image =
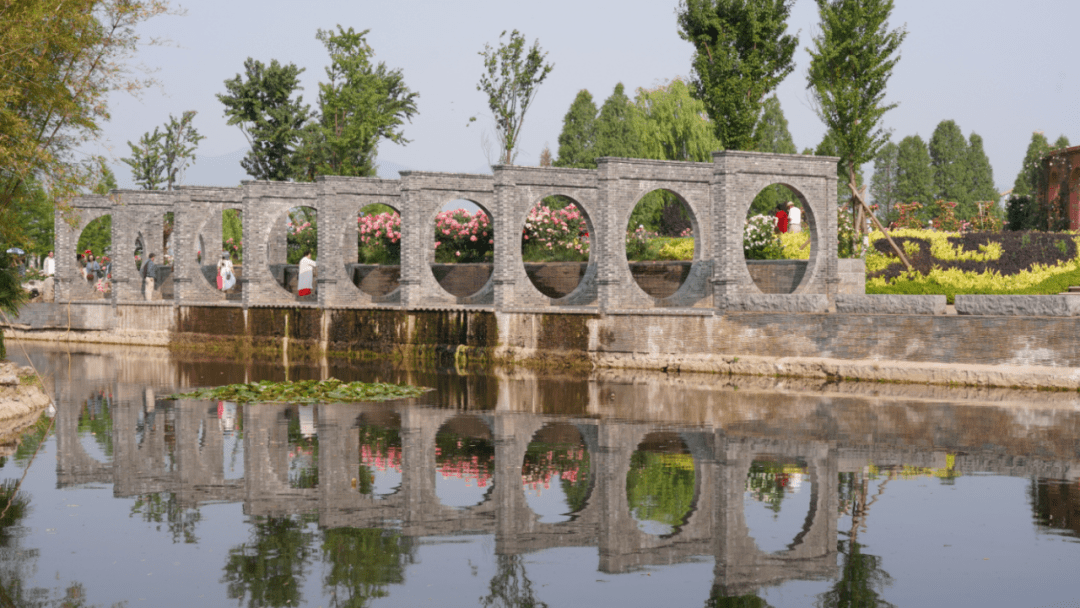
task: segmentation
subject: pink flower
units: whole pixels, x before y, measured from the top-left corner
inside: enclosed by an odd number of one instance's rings
[[[470,237],[470,239],[472,242],[476,242],[478,239],[476,238],[478,237],[474,235]]]

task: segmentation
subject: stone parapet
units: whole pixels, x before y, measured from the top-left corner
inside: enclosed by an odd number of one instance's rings
[[[835,300],[837,313],[853,314],[916,314],[939,315],[946,314],[947,298],[943,295],[890,295],[874,294],[866,295],[838,294]]]
[[[780,313],[827,313],[829,309],[829,300],[825,294],[782,295],[768,294],[733,294],[723,296],[719,308],[726,313],[761,313],[765,312]]]
[[[1080,316],[1080,296],[1066,295],[957,295],[954,300],[957,313],[961,315],[1022,316],[1029,317],[1071,317]]]

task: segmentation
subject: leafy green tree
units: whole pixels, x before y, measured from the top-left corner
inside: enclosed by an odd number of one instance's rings
[[[1056,150],[1070,147],[1070,143],[1068,137],[1064,135],[1060,135],[1058,139],[1054,143],[1052,148]]]
[[[860,166],[874,159],[888,140],[890,134],[880,124],[885,113],[898,105],[885,103],[885,89],[894,67],[899,60],[898,50],[906,34],[902,28],[890,31],[888,22],[893,6],[892,0],[817,0],[821,22],[821,31],[813,40],[808,77],[808,83],[819,114],[832,136],[834,146],[847,174],[849,191],[860,191],[860,183],[857,171]],[[890,238],[889,243],[906,264],[906,255]],[[853,212],[858,197],[852,196]]]
[[[131,167],[133,181],[144,189],[149,190],[157,190],[165,180],[163,163],[160,155],[161,149],[161,140],[163,135],[156,126],[153,132],[144,133],[137,145],[129,141],[127,143],[131,150],[131,157],[121,158],[123,162]]]
[[[228,551],[222,582],[227,584],[228,597],[243,603],[246,598],[249,608],[265,606],[297,606],[303,603],[300,593],[306,569],[312,563],[314,555],[314,535],[303,520],[286,517],[257,518],[252,527],[252,539]]]
[[[1039,176],[1042,170],[1042,160],[1052,148],[1042,131],[1037,131],[1033,134],[1025,155],[1021,169],[1015,180],[1012,193],[1015,196],[1033,196],[1038,194]]]
[[[54,249],[54,203],[47,190],[36,180],[29,180],[20,185],[21,190],[18,194],[21,203],[12,209],[11,221],[22,237],[21,246],[29,255],[44,256]],[[5,252],[9,246],[4,246]]]
[[[615,87],[612,94],[607,98],[601,108],[596,124],[595,158],[606,157],[634,158],[638,157],[640,148],[639,135],[635,129],[633,122],[634,109],[630,99],[626,96],[623,84],[619,82]]]
[[[419,94],[407,88],[401,69],[389,70],[384,62],[373,65],[374,51],[365,38],[369,30],[357,32],[352,28],[345,29],[338,25],[337,32],[319,30],[316,37],[324,44],[332,60],[326,71],[328,82],[319,84],[319,119],[303,130],[302,145],[294,156],[294,174],[299,178],[311,180],[318,175],[375,176],[378,144],[384,139],[400,144],[408,143],[401,129],[404,123],[417,113],[416,100]]]
[[[682,0],[677,13],[681,37],[694,45],[695,52],[692,62],[696,95],[703,101],[712,120],[716,136],[726,150],[747,150],[753,147],[754,129],[766,98],[794,68],[793,56],[797,43],[797,36],[786,34],[787,22],[793,4],[793,0]]]
[[[973,207],[970,192],[972,177],[969,172],[967,143],[958,125],[952,120],[943,120],[936,127],[929,143],[929,149],[934,177],[934,198],[958,203],[957,213],[962,217],[970,217],[971,213],[969,207]]]
[[[788,122],[785,117],[779,100],[775,94],[765,100],[761,117],[755,129],[753,150],[761,152],[796,154],[797,150],[788,128]],[[767,187],[755,197],[749,212],[751,215],[772,213],[778,205],[789,201],[799,203],[798,199],[792,191],[783,185],[775,184]]]
[[[111,215],[106,215],[89,222],[80,235],[75,252],[80,253],[90,250],[95,256],[111,255]],[[70,255],[74,252],[56,252],[57,255]]]
[[[968,152],[967,157],[968,173],[970,177],[970,195],[972,200],[976,202],[992,201],[996,209],[1000,196],[995,185],[992,167],[988,158],[985,154],[982,137],[972,131],[968,140]]]
[[[874,161],[874,171],[871,178],[870,193],[874,204],[878,205],[879,218],[889,218],[894,204],[899,201],[898,194],[898,145],[889,141],[880,151]]]
[[[851,199],[851,194],[846,185],[850,179],[847,172],[848,166],[842,158],[837,164],[837,201],[840,206],[849,203]],[[813,154],[817,156],[829,156],[840,157],[841,154],[837,147],[837,140],[834,136],[831,131],[827,131],[822,140],[813,151]],[[862,183],[862,170],[861,165],[856,168],[857,181]]]
[[[302,103],[302,95],[292,99],[293,93],[300,89],[299,76],[304,70],[292,64],[282,65],[273,59],[268,66],[249,57],[244,64],[245,74],[225,81],[226,93],[215,95],[225,106],[225,115],[228,119],[227,124],[240,126],[251,147],[241,162],[242,167],[254,178],[260,180],[286,180],[292,175],[292,156],[300,142],[304,127],[311,115],[310,107]]]
[[[555,66],[543,63],[547,53],[542,53],[537,40],[525,53],[525,38],[519,31],[513,30],[507,42],[500,42],[507,32],[502,32],[499,37],[500,41],[498,48],[492,48],[488,43],[479,54],[483,56],[486,73],[482,74],[476,89],[487,95],[489,108],[494,116],[496,129],[501,147],[500,164],[512,165],[516,155],[515,151],[526,114],[538,91],[538,87]]]
[[[559,146],[558,157],[552,165],[559,167],[582,168],[596,168],[597,108],[589,91],[582,88],[578,93],[564,117],[562,130],[558,139]]]
[[[908,136],[901,140],[897,149],[897,196],[899,201],[907,203],[915,201],[928,205],[933,202],[933,174],[929,149],[924,140],[917,134],[912,136]]]

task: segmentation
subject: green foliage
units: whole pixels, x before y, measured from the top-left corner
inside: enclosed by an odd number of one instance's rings
[[[784,116],[778,97],[774,95],[766,99],[761,117],[756,127],[754,135],[754,150],[762,152],[797,154],[797,149],[788,128],[788,122]],[[795,193],[785,186],[775,184],[767,187],[756,196],[750,207],[749,215],[766,214],[772,213],[778,205],[791,201],[799,205],[799,200]]]
[[[1013,196],[1038,196],[1038,187],[1040,175],[1042,171],[1042,160],[1052,149],[1043,132],[1035,132],[1032,136],[1023,161],[1021,169],[1015,180],[1012,192]]]
[[[329,591],[338,606],[361,608],[370,604],[372,599],[388,596],[387,585],[405,583],[404,568],[415,560],[413,539],[393,530],[345,528],[334,528],[323,531],[322,551],[323,559],[330,566],[323,581],[324,592]]]
[[[1006,206],[1006,226],[1009,231],[1047,230],[1048,217],[1043,207],[1037,197],[1029,195],[1014,195],[1009,197]]]
[[[254,178],[260,180],[287,180],[292,174],[293,153],[300,142],[302,131],[311,114],[310,107],[302,103],[302,96],[291,99],[295,91],[302,89],[299,85],[299,74],[305,70],[292,64],[282,65],[273,59],[269,66],[249,57],[244,64],[245,74],[225,81],[226,93],[215,95],[225,106],[225,114],[228,118],[227,124],[240,126],[251,147],[241,162],[242,167]]]
[[[694,45],[695,52],[692,62],[697,97],[702,100],[712,121],[716,136],[726,150],[748,150],[754,147],[754,130],[766,98],[794,68],[793,56],[798,37],[786,33],[787,21],[793,4],[792,0],[681,0],[677,14],[681,37]]]
[[[695,486],[695,472],[690,454],[672,454],[638,450],[632,454],[626,481],[627,498],[630,509],[635,518],[640,521],[652,521],[670,527],[674,533],[684,524],[692,511]]]
[[[105,215],[90,221],[80,235],[75,252],[56,252],[56,255],[69,255],[73,253],[84,254],[88,249],[97,257],[105,255],[112,255],[111,244],[111,215]]]
[[[842,563],[840,577],[829,590],[819,595],[815,605],[820,608],[894,608],[892,604],[881,598],[881,590],[892,582],[891,576],[883,570],[881,557],[863,553],[861,545],[852,538],[839,543]]]
[[[326,68],[328,82],[319,84],[319,118],[304,129],[301,146],[294,155],[294,175],[301,179],[312,180],[319,175],[374,176],[378,143],[383,139],[402,144],[408,143],[401,129],[405,120],[410,120],[417,113],[416,100],[419,94],[406,87],[401,69],[389,70],[382,61],[376,67],[372,62],[374,51],[364,38],[369,31],[355,32],[352,27],[346,29],[338,25],[337,32],[319,30],[316,37],[324,44],[331,58],[330,66]]]
[[[1058,139],[1054,142],[1053,147],[1054,150],[1058,150],[1070,147],[1070,143],[1068,137],[1064,135],[1060,135]]]
[[[612,94],[607,98],[601,108],[596,123],[596,133],[595,158],[608,157],[634,158],[638,157],[640,144],[637,132],[633,123],[634,108],[630,100],[625,94],[623,83],[618,83],[615,87]]]
[[[14,232],[9,235],[10,240],[0,239],[4,251],[12,247],[23,248],[28,254],[43,256],[54,249],[54,217],[55,205],[48,191],[36,180],[31,179],[20,184],[15,198],[18,202],[5,210],[0,208],[0,224],[8,227]]]
[[[968,146],[968,157],[967,161],[970,180],[969,190],[971,200],[978,202],[992,201],[994,209],[999,208],[998,203],[1000,197],[993,176],[993,170],[988,158],[985,154],[982,137],[973,132],[969,135]]]
[[[638,88],[631,123],[638,135],[638,157],[662,160],[709,162],[712,158],[712,153],[720,148],[720,143],[714,135],[712,126],[705,116],[706,106],[694,97],[689,85],[677,78],[668,83],[651,89]]]
[[[882,222],[887,224],[893,211],[893,206],[899,201],[898,194],[898,183],[899,175],[898,158],[899,146],[891,141],[883,146],[874,160],[874,169],[869,190],[872,202],[879,207],[879,218]]]
[[[961,206],[972,202],[969,189],[973,179],[969,172],[967,143],[958,125],[953,120],[943,120],[937,125],[929,143],[929,149],[934,177],[934,198],[958,202]]]
[[[927,205],[934,200],[933,171],[928,147],[918,134],[906,137],[899,142],[897,153],[897,177],[896,186],[898,202],[905,203],[916,201]]]
[[[134,181],[146,190],[157,190],[163,183],[167,190],[171,190],[182,181],[184,170],[196,160],[195,150],[199,142],[206,137],[199,134],[192,124],[196,111],[185,111],[179,120],[170,114],[168,122],[160,132],[156,126],[153,132],[144,133],[137,146],[128,141],[133,157],[120,159],[131,167]]]
[[[290,210],[287,224],[286,247],[286,263],[291,264],[297,264],[308,253],[312,254],[313,259],[317,259],[318,253],[317,218],[317,210],[309,207],[298,207]]]
[[[581,89],[564,117],[562,130],[558,139],[559,146],[557,159],[552,165],[559,167],[596,168],[597,108],[589,91]]]
[[[555,66],[543,63],[547,53],[542,53],[537,40],[525,54],[525,37],[514,29],[506,43],[500,42],[507,32],[501,32],[499,48],[493,48],[487,44],[479,54],[483,57],[486,73],[482,74],[476,89],[487,95],[489,108],[494,116],[496,129],[501,146],[500,164],[511,165],[516,155],[515,150],[527,111],[538,91],[538,87]]]
[[[149,190],[157,190],[164,181],[164,167],[160,156],[162,135],[156,126],[154,131],[145,133],[139,140],[138,146],[128,141],[127,143],[131,151],[131,157],[122,158],[122,162],[131,166],[133,181],[144,189]]]
[[[229,252],[234,262],[243,263],[243,243],[242,220],[242,211],[238,209],[225,209],[222,213],[222,252]],[[219,256],[218,252],[209,251],[203,252],[203,259],[210,263],[215,263]]]
[[[131,510],[130,516],[140,515],[145,522],[156,524],[156,529],[161,530],[162,523],[166,526],[172,537],[172,543],[198,543],[198,538],[195,533],[196,527],[201,520],[201,513],[197,507],[193,508],[185,507],[174,492],[159,492],[137,496]]]
[[[249,541],[229,550],[226,560],[222,582],[227,585],[227,594],[230,599],[236,599],[242,605],[246,598],[248,608],[268,606],[279,607],[304,605],[301,594],[305,572],[314,559],[315,552],[314,548],[315,534],[302,518],[258,516],[251,525],[251,537]]]
[[[873,159],[888,140],[890,134],[880,125],[883,115],[898,104],[884,104],[886,85],[899,58],[898,49],[907,33],[902,29],[889,31],[888,21],[893,5],[892,0],[817,0],[821,20],[820,33],[813,40],[808,80],[819,114],[832,136],[835,149],[844,166],[845,177],[852,179],[857,168]]]
[[[776,218],[772,215],[755,215],[747,218],[744,230],[744,255],[746,259],[755,260],[781,259],[783,255],[783,246],[776,230]]]
[[[311,380],[294,382],[282,382],[262,381],[255,383],[236,384],[197,390],[187,393],[170,395],[168,399],[189,399],[233,401],[240,403],[254,402],[273,403],[303,403],[381,401],[419,396],[431,389],[396,384],[355,382],[346,383],[336,379],[322,381]]]

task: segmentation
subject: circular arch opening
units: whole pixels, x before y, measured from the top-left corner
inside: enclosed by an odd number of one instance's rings
[[[240,299],[242,287],[239,279],[242,275],[243,251],[242,209],[228,208],[221,211],[220,247],[216,247],[213,239],[207,239],[203,234],[199,235],[197,242],[197,260],[200,266],[200,272],[212,288],[226,293],[227,299]],[[217,234],[217,226],[212,226],[210,234]]]
[[[764,294],[792,294],[806,281],[814,252],[815,228],[811,210],[805,199],[799,191],[785,184],[775,183],[764,187],[757,195],[747,211],[743,233],[743,250],[746,266],[755,286]]]
[[[455,199],[443,205],[434,220],[434,247],[432,253],[430,268],[435,279],[445,291],[456,297],[467,297],[477,294],[487,285],[493,272],[494,248],[494,232],[490,213],[475,201],[464,199]]]
[[[812,514],[814,489],[806,462],[796,458],[785,458],[769,455],[759,455],[751,463],[746,480],[743,509],[748,533],[761,551],[768,553],[778,553],[794,548],[807,532],[812,520]]]
[[[383,498],[398,492],[402,482],[402,448],[400,415],[390,410],[376,410],[361,414],[357,420],[360,454],[359,470],[355,482],[355,487],[359,493],[375,498]]]
[[[277,222],[268,245],[268,267],[278,285],[301,301],[315,301],[317,297],[317,286],[318,232],[317,211],[314,207],[301,206],[288,209]]]
[[[632,455],[626,481],[627,499],[631,514],[641,531],[663,537],[675,536],[688,521],[694,510],[696,502],[697,482],[694,460],[686,444],[678,434],[671,432],[655,432],[647,434]]]
[[[544,425],[532,438],[526,450],[522,466],[522,481],[527,503],[541,523],[560,523],[574,519],[585,507],[589,498],[593,480],[590,453],[580,432],[574,425],[564,422],[552,422]]]
[[[568,196],[554,195],[543,198],[531,208],[522,227],[521,252],[526,273],[535,288],[547,297],[558,299],[568,295],[578,288],[591,261],[590,240],[593,229],[590,218],[578,202]]]
[[[638,202],[629,216],[625,241],[626,259],[635,282],[646,293],[655,298],[666,298],[676,293],[686,281],[693,263],[699,256],[694,236],[697,222],[690,207],[680,195],[668,189],[657,189],[646,193]]]
[[[78,420],[78,434],[79,442],[85,454],[90,458],[101,463],[110,463],[113,459],[113,418],[116,407],[111,388],[101,387],[91,392],[80,408]]]
[[[482,419],[474,415],[457,415],[442,425],[436,435],[435,441],[436,479],[436,496],[442,505],[457,508],[464,508],[483,503],[489,496],[493,487],[495,446],[492,431]]]
[[[398,289],[400,280],[401,260],[401,219],[399,211],[394,207],[384,204],[371,204],[360,209],[357,215],[356,234],[356,256],[346,255],[346,272],[353,284],[365,294],[375,297],[385,296]],[[348,236],[344,242],[349,243]]]
[[[112,282],[111,272],[112,256],[112,217],[107,214],[91,220],[81,232],[77,241],[75,254],[78,266],[78,270],[90,293],[97,297],[103,298],[111,292]]]

